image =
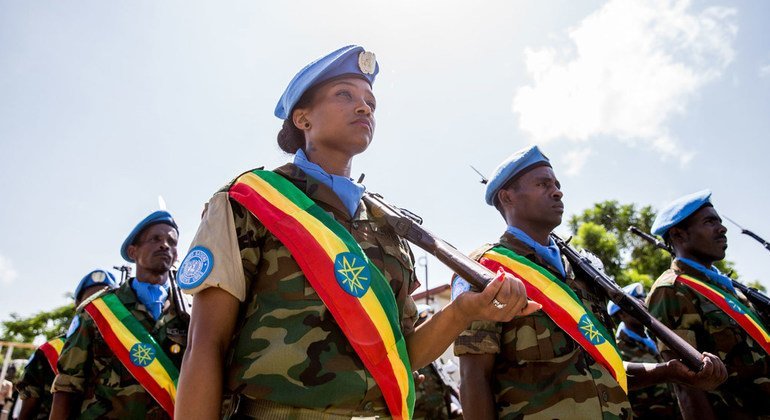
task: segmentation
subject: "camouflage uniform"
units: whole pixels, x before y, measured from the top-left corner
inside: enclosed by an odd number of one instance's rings
[[[84,311],[79,314],[81,319],[78,329],[67,339],[59,359],[58,368],[59,372],[54,382],[52,392],[67,392],[76,394],[82,401],[79,418],[84,419],[108,418],[125,420],[132,419],[165,419],[169,417],[156,401],[137,381],[114,354],[104,340],[90,316]],[[161,317],[156,322],[150,313],[138,299],[130,284],[135,279],[130,279],[117,289],[107,293],[115,293],[124,305],[155,339],[158,344],[166,353],[177,368],[180,367],[187,340],[187,324],[184,317],[180,317],[172,302],[172,295],[166,300]],[[172,287],[169,293],[174,293]]]
[[[419,374],[424,375],[425,379],[421,384],[416,384],[415,388],[416,394],[413,419],[449,419],[449,399],[450,397],[448,387],[445,385],[433,364],[430,364],[418,370]]]
[[[16,386],[19,392],[20,399],[25,400],[30,398],[34,398],[38,399],[38,404],[34,419],[48,419],[53,401],[53,397],[51,393],[51,388],[55,375],[47,358],[41,349],[37,349],[29,361],[24,370],[23,376]],[[60,338],[64,338],[63,334]]]
[[[461,356],[467,354],[496,354],[492,376],[492,390],[495,394],[495,404],[499,419],[540,418],[602,418],[606,419],[627,418],[631,417],[631,408],[625,393],[606,368],[598,363],[578,344],[541,310],[530,315],[516,318],[506,323],[498,323],[475,321],[455,342],[455,354]],[[547,269],[555,276],[561,279],[580,297],[584,304],[609,331],[614,324],[606,312],[607,302],[603,291],[576,276],[565,259],[566,281],[556,268],[552,267],[535,254],[533,250],[506,231],[498,244],[488,245],[474,251],[471,258],[480,259],[483,254],[494,246],[501,245]]]
[[[675,281],[678,275],[685,274],[710,284],[715,284],[706,276],[695,269],[675,259],[670,269],[666,271],[656,280],[648,297],[648,305],[651,314],[700,351],[715,354],[724,362],[728,372],[728,380],[715,390],[707,393],[708,398],[718,417],[726,418],[742,407],[750,416],[770,415],[770,357],[737,323],[710,301],[688,287]],[[736,291],[737,298],[748,307],[753,308],[741,291]],[[667,349],[661,342],[659,346],[661,352]]]
[[[681,418],[673,388],[670,384],[663,383],[643,388],[629,391],[629,398],[635,418],[646,419],[670,419]],[[617,346],[624,361],[642,363],[660,363],[664,361],[658,353],[653,353],[649,347],[626,334],[621,328],[616,336]]]
[[[195,294],[208,287],[220,287],[242,302],[230,357],[226,362],[225,387],[229,393],[244,396],[249,404],[284,410],[296,407],[293,415],[303,418],[322,411],[342,415],[388,415],[380,389],[287,249],[253,214],[228,196],[229,184],[209,201],[205,214],[191,247],[202,246],[211,251],[213,267],[203,283],[185,292]],[[395,295],[404,336],[410,334],[417,316],[416,306],[410,295],[418,285],[413,268],[413,256],[406,242],[398,237],[381,217],[376,216],[362,203],[354,217],[350,217],[345,207],[332,190],[308,176],[292,163],[274,170],[292,182],[326,211],[349,232],[389,282]]]

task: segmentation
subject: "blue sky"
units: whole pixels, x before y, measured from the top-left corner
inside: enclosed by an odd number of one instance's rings
[[[499,236],[505,226],[496,211],[483,203],[483,189],[468,164],[488,173],[513,151],[536,142],[552,160],[563,185],[568,216],[606,198],[658,207],[680,195],[711,187],[717,210],[770,238],[770,224],[764,208],[770,201],[770,189],[766,188],[770,102],[770,45],[766,21],[770,4],[758,1],[547,1],[217,2],[24,2],[0,0],[0,301],[0,320],[12,313],[28,314],[66,303],[65,295],[91,269],[121,264],[118,247],[136,222],[157,208],[160,194],[180,224],[180,259],[194,235],[204,202],[222,185],[241,172],[257,166],[274,167],[291,158],[277,148],[275,138],[281,122],[271,115],[276,101],[294,73],[306,63],[345,44],[357,43],[376,53],[381,69],[374,88],[378,101],[377,130],[372,148],[354,161],[353,174],[365,173],[367,188],[424,217],[426,227],[466,252]],[[730,225],[728,254],[744,280],[759,279],[770,286],[764,269],[770,254]],[[430,258],[431,286],[448,281],[449,271]]]

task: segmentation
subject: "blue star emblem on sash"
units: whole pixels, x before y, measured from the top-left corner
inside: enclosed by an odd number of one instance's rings
[[[370,270],[366,261],[361,257],[355,254],[347,252],[343,252],[336,256],[334,264],[334,273],[337,281],[346,292],[351,295],[360,298],[369,290],[371,279]]]
[[[155,349],[151,345],[144,343],[139,342],[133,345],[129,352],[130,359],[133,364],[140,367],[145,367],[152,363],[155,358]]]
[[[598,345],[603,343],[606,341],[587,314],[584,314],[580,319],[578,327],[583,336],[593,344]]]
[[[730,308],[734,311],[739,314],[744,314],[744,312],[742,308],[740,307],[736,301],[729,299],[727,299],[727,302]]]

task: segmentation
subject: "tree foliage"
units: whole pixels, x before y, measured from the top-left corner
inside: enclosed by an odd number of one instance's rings
[[[621,285],[625,285],[635,282],[641,282],[648,291],[658,275],[670,267],[671,257],[667,252],[656,248],[641,238],[628,231],[629,227],[634,226],[645,232],[649,232],[656,215],[655,210],[650,206],[639,207],[634,204],[621,204],[614,200],[598,202],[592,207],[570,218],[568,225],[574,236],[572,243],[597,255],[605,263],[605,271]],[[736,276],[733,263],[724,260],[714,264],[722,271]]]
[[[5,341],[27,343],[32,343],[37,336],[43,336],[49,339],[61,334],[65,333],[71,320],[75,314],[75,308],[73,304],[68,304],[49,311],[42,311],[28,317],[22,317],[15,313],[10,314],[11,319],[0,323],[0,341]],[[32,354],[30,350],[18,349],[14,351],[13,358],[25,358]]]

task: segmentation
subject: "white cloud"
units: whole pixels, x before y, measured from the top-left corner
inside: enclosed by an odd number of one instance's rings
[[[590,147],[582,147],[584,148],[575,149],[570,151],[563,156],[561,160],[562,165],[566,168],[565,174],[569,176],[574,176],[579,174],[586,163],[589,156],[592,152]]]
[[[16,278],[18,274],[14,268],[12,263],[10,259],[0,254],[0,284],[8,285],[12,283]]]
[[[519,88],[514,97],[512,110],[519,115],[519,127],[531,135],[533,142],[544,143],[556,140],[584,142],[599,136],[605,136],[631,145],[644,144],[666,156],[676,156],[683,165],[693,157],[669,132],[668,124],[672,116],[685,113],[687,103],[703,85],[719,77],[734,57],[733,41],[737,32],[734,9],[710,7],[698,13],[691,12],[689,0],[611,0],[568,31],[569,48],[544,47],[525,49],[525,61],[534,83]]]
[[[759,75],[762,77],[770,77],[770,64],[766,64],[768,65],[761,66],[759,70]]]

